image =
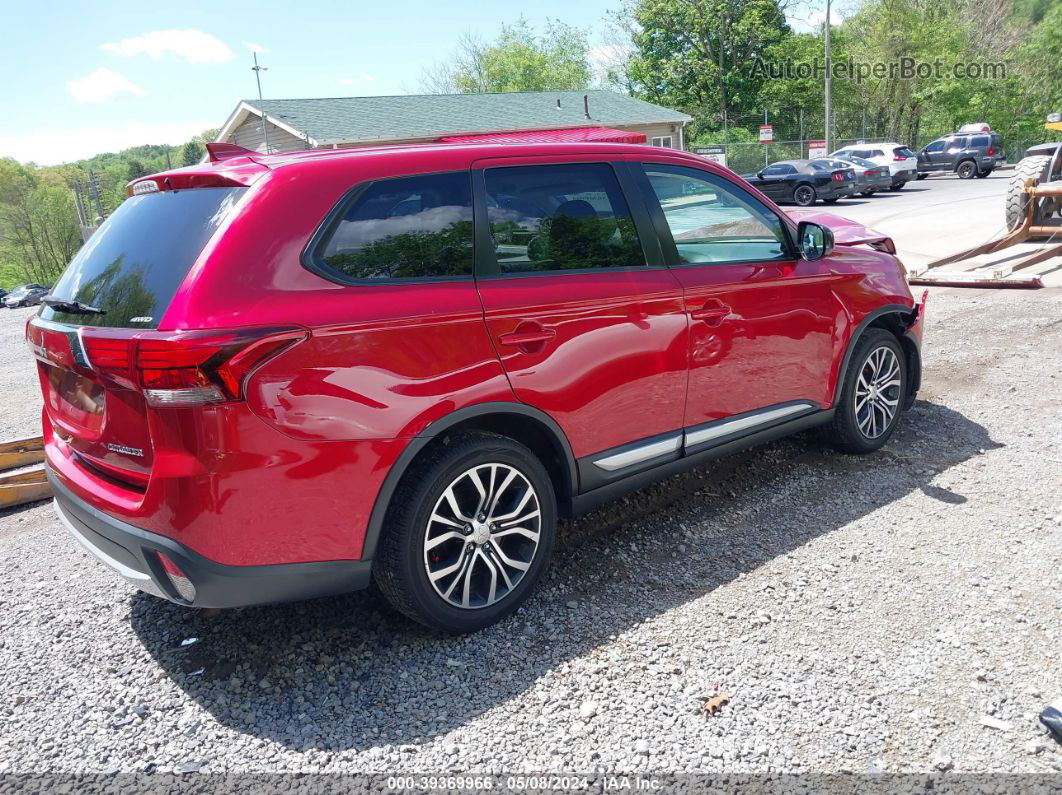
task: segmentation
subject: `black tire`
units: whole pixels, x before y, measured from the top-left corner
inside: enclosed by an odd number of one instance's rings
[[[835,204],[838,200],[839,196],[838,198],[822,199],[823,203],[826,204]]]
[[[959,178],[965,180],[973,178],[977,172],[977,166],[973,160],[962,160],[956,167],[955,172]]]
[[[991,168],[990,170],[982,171],[979,170],[976,175],[977,179],[982,179],[986,178],[990,176],[992,172]]]
[[[1008,229],[1013,229],[1021,225],[1024,221],[1027,209],[1028,196],[1022,190],[1027,180],[1032,179],[1038,184],[1049,181],[1049,176],[1048,172],[1051,166],[1052,156],[1036,155],[1021,159],[1015,168],[1015,172],[1008,186],[1005,208],[1005,219]],[[1040,223],[1043,219],[1039,211],[1034,217],[1034,224]]]
[[[861,192],[861,195],[865,197],[870,197],[874,194],[875,190],[866,190]]]
[[[805,207],[813,205],[816,200],[816,191],[812,185],[805,183],[801,183],[794,188],[793,195],[793,200],[796,205]]]
[[[907,387],[907,367],[903,349],[896,337],[885,329],[870,328],[856,342],[840,391],[833,420],[821,430],[826,441],[840,451],[855,454],[866,454],[880,449],[892,435],[899,420]],[[900,384],[896,387],[890,387],[887,391],[888,399],[897,399],[894,414],[880,433],[872,436],[861,428],[859,420],[867,415],[856,409],[857,385],[872,355],[877,353],[883,347],[894,353],[898,367]]]
[[[388,602],[400,612],[429,627],[456,634],[473,632],[497,622],[515,611],[532,592],[546,570],[555,540],[557,515],[555,496],[549,476],[539,459],[525,446],[505,436],[481,431],[470,431],[443,442],[414,464],[393,496],[373,567],[374,579]],[[470,468],[493,463],[504,464],[517,470],[535,491],[540,516],[538,541],[528,568],[510,590],[495,602],[478,608],[453,605],[437,592],[428,577],[425,540],[430,518],[444,492]],[[475,547],[471,543],[458,538],[457,543]],[[455,578],[461,578],[460,568]],[[481,575],[485,564],[480,564]],[[474,559],[470,569],[477,565]]]
[[[905,187],[906,183],[905,181],[900,181],[900,182],[892,184],[889,189],[891,191],[897,191],[901,190]]]
[[[919,173],[916,175],[916,179],[920,181],[925,179],[928,178],[929,174],[927,173]]]

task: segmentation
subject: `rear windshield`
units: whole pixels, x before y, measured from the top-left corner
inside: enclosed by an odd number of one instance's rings
[[[915,153],[907,147],[898,147],[893,150],[895,155],[905,157],[915,157]]]
[[[67,301],[76,301],[105,310],[105,314],[76,314],[61,312],[45,306],[40,314],[43,319],[69,324],[133,328],[156,328],[183,280],[213,234],[226,219],[246,188],[201,188],[129,197],[83,246],[51,291],[51,295]]]

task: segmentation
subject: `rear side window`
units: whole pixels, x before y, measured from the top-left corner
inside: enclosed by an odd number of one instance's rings
[[[332,222],[316,251],[315,263],[343,279],[366,280],[448,278],[471,276],[473,267],[473,219],[469,173],[459,172],[398,178],[375,182],[357,194]]]
[[[907,147],[898,147],[893,150],[894,156],[909,157],[915,157],[914,152]]]
[[[104,310],[105,314],[67,314],[45,306],[41,314],[42,319],[79,325],[136,328],[156,328],[183,280],[209,240],[228,217],[246,188],[199,188],[187,190],[166,191],[127,198],[85,244],[50,292],[60,299],[80,302]]]
[[[630,211],[612,167],[603,163],[492,168],[484,172],[488,221],[499,269],[502,274],[641,266],[646,262]]]
[[[987,148],[990,144],[990,137],[987,135],[979,135],[972,138],[971,146],[974,148],[978,148],[982,147]]]

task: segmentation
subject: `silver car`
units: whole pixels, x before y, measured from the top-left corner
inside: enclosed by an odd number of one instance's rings
[[[819,161],[835,168],[849,168],[855,170],[857,181],[855,192],[867,197],[878,191],[891,189],[892,179],[889,169],[857,156],[852,156],[843,158],[823,158]]]

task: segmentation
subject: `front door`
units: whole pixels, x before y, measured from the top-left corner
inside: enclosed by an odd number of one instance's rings
[[[663,258],[643,207],[633,215],[620,181],[629,181],[625,169],[606,162],[564,162],[538,157],[481,160],[474,166],[477,213],[477,281],[488,331],[518,399],[547,413],[562,427],[580,464],[584,489],[679,455],[687,376],[687,322],[681,288]]]
[[[761,420],[766,423],[818,409],[830,398],[829,374],[833,358],[833,330],[839,306],[830,289],[836,278],[824,262],[807,262],[795,256],[781,219],[775,212],[737,185],[721,176],[692,167],[647,162],[644,166],[648,196],[658,201],[649,209],[672,236],[664,241],[664,252],[684,289],[685,305],[690,318],[690,374],[684,422],[695,445],[723,437],[711,428],[753,430]],[[741,414],[738,423],[724,423]]]

